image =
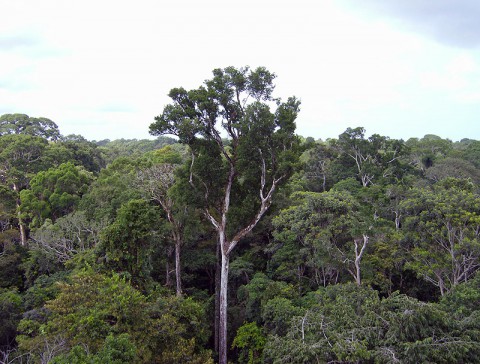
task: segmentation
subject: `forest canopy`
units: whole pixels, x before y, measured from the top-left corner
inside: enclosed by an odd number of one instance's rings
[[[289,363],[475,363],[480,353],[480,141],[466,139],[455,142],[431,134],[403,141],[377,134],[369,135],[363,127],[350,127],[334,139],[321,140],[295,135],[295,120],[302,106],[294,96],[282,101],[275,96],[275,75],[264,68],[215,69],[211,78],[195,89],[174,88],[170,93],[171,102],[152,121],[150,131],[156,139],[88,141],[80,135],[62,135],[56,123],[47,118],[15,114],[0,115],[0,363],[215,363]]]

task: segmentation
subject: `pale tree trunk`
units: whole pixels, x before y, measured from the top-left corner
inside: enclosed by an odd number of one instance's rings
[[[181,248],[183,244],[183,238],[182,233],[183,227],[177,221],[173,216],[171,209],[166,207],[162,205],[167,213],[168,220],[172,226],[172,238],[174,242],[175,266],[176,293],[177,296],[181,296],[183,293],[182,287],[181,272]]]
[[[227,322],[227,310],[228,306],[227,303],[228,285],[229,263],[229,256],[222,252],[221,261],[221,277],[220,282],[219,305],[219,364],[227,364]]]
[[[361,286],[361,260],[367,246],[369,242],[369,238],[367,235],[363,235],[362,239],[354,239],[355,251],[354,270],[352,269],[347,269],[354,278],[357,285]],[[359,241],[362,240],[362,245],[359,251]]]
[[[26,230],[20,215],[20,212],[18,212],[19,230],[20,230],[21,244],[23,246],[25,246],[27,241]]]
[[[226,233],[227,223],[227,216],[230,204],[231,190],[233,183],[234,176],[236,172],[233,163],[231,166],[225,190],[221,216],[218,221],[206,208],[205,214],[217,231],[221,257],[220,280],[219,307],[219,337],[218,341],[219,347],[219,364],[227,364],[227,310],[228,308],[227,297],[229,266],[229,256],[240,240],[253,230],[261,218],[270,207],[273,194],[278,184],[285,176],[281,176],[273,180],[266,192],[266,165],[261,152],[262,160],[262,164],[261,187],[259,193],[261,203],[259,209],[251,222],[245,227],[239,230],[231,240],[227,239]]]
[[[174,242],[175,246],[174,245],[175,253],[174,251],[175,257],[175,269],[176,291],[176,295],[180,297],[183,293],[182,289],[181,270],[181,248],[183,244],[182,227],[175,219],[172,214],[171,209],[167,209],[164,205],[164,208],[167,213],[167,217],[172,226],[172,238]]]
[[[219,352],[219,336],[220,310],[220,288],[221,266],[221,259],[220,246],[221,245],[217,244],[216,258],[215,281],[215,308],[214,331],[214,348],[215,352]]]
[[[181,296],[183,292],[182,292],[181,271],[181,263],[180,259],[181,253],[181,242],[176,240],[175,245],[175,263],[176,283],[176,294],[177,296]]]
[[[444,296],[445,294],[446,289],[445,288],[445,284],[443,279],[440,275],[439,277],[438,282],[438,288],[439,286],[441,296]]]
[[[21,216],[20,207],[20,203],[19,196],[16,200],[17,217],[18,219],[19,228],[21,241],[21,245],[25,247],[27,240],[27,236],[25,227]],[[19,190],[16,184],[14,184],[13,187],[14,191],[18,194]]]
[[[395,211],[395,226],[396,230],[399,230],[400,228],[401,215],[399,211]]]
[[[167,249],[165,269],[165,286],[169,287],[172,286],[171,275],[172,270],[170,268],[170,260],[172,256],[173,250],[171,246],[168,246]]]
[[[180,255],[183,242],[183,231],[184,227],[182,222],[175,217],[175,204],[173,199],[169,196],[168,191],[175,183],[174,173],[176,166],[172,164],[165,163],[148,168],[138,173],[137,180],[139,185],[147,194],[151,199],[159,203],[167,215],[167,219],[171,225],[172,229],[171,233],[171,237],[174,243],[175,255],[175,268],[176,290],[177,297],[183,294],[181,278],[181,262]],[[167,282],[170,283],[168,268],[167,263]]]
[[[225,231],[225,225],[221,224],[219,229],[217,230],[219,235],[219,244],[221,252],[220,285],[219,302],[219,364],[227,364],[227,311],[228,305],[227,300],[229,265],[229,257],[231,252],[235,247],[241,238],[242,238],[254,228],[260,219],[267,210],[270,204],[270,197],[268,199],[262,200],[262,204],[253,221],[246,227],[238,232],[231,241],[227,241]],[[269,192],[268,196],[270,196],[274,189],[274,188]],[[224,216],[224,222],[226,222],[226,213]],[[276,187],[276,182],[273,186]]]
[[[169,287],[171,285],[170,278],[170,267],[169,262],[167,257],[165,265],[165,286]]]
[[[232,186],[237,172],[235,162],[230,156],[223,145],[220,135],[217,133],[214,137],[223,155],[230,165],[228,176],[225,183],[225,187],[222,204],[219,215],[216,217],[211,214],[208,207],[204,211],[205,215],[217,232],[221,258],[220,278],[218,339],[219,351],[219,364],[227,364],[227,314],[228,304],[227,300],[229,265],[229,258],[231,253],[242,238],[252,231],[262,217],[271,205],[273,193],[274,193],[278,184],[286,176],[282,175],[278,178],[274,178],[267,187],[267,170],[265,158],[261,149],[258,149],[261,159],[261,176],[259,193],[260,201],[260,206],[253,219],[248,225],[241,229],[229,240],[226,234],[228,222],[227,216],[230,208]],[[205,190],[205,199],[208,203],[208,187]]]

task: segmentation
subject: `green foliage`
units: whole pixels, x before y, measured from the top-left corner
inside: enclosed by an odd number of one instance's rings
[[[356,129],[349,128],[339,136],[338,141],[334,144],[338,151],[338,161],[343,166],[336,166],[337,169],[345,169],[345,165],[352,171],[348,174],[343,173],[343,178],[355,175],[362,184],[365,187],[383,180],[391,180],[399,177],[404,171],[407,165],[402,159],[408,154],[408,149],[405,143],[401,140],[395,140],[387,137],[374,134],[367,139],[365,137],[365,129],[361,127],[354,128]]]
[[[241,287],[238,292],[239,300],[242,301],[245,307],[245,315],[247,320],[252,321],[261,321],[262,309],[266,302],[276,297],[282,297],[291,298],[296,296],[297,294],[293,286],[282,281],[275,281],[269,278],[263,273],[256,273],[250,281],[249,283]]]
[[[17,193],[27,185],[29,180],[34,174],[42,169],[42,158],[48,143],[47,140],[40,137],[23,134],[11,134],[0,136],[0,167],[3,172],[2,180],[9,185],[15,185],[15,189]]]
[[[273,254],[271,261],[278,278],[294,282],[301,287],[309,283],[315,288],[336,281],[340,269],[345,269],[356,278],[358,273],[354,271],[353,263],[359,250],[355,248],[356,240],[363,236],[371,235],[370,230],[371,219],[360,212],[360,206],[350,193],[333,189],[327,192],[320,193],[310,192],[298,192],[291,197],[296,203],[283,211],[273,220],[275,244],[272,250]]]
[[[80,167],[76,167],[73,163],[69,162],[48,170],[39,172],[30,180],[30,188],[20,192],[20,201],[21,199],[20,211],[31,220],[31,227],[39,227],[48,219],[54,221],[60,217],[74,211],[81,198],[86,192],[93,179],[92,175],[84,169]]]
[[[409,261],[407,266],[438,287],[442,295],[460,282],[468,280],[478,269],[478,260],[480,256],[480,243],[478,233],[478,227],[480,223],[480,197],[473,192],[473,185],[470,181],[452,178],[447,178],[436,184],[431,188],[418,188],[412,189],[407,199],[402,202],[401,207],[409,215],[405,219],[405,226],[410,232],[408,236],[414,244],[411,252],[413,260]]]
[[[21,350],[30,353],[35,360],[44,357],[49,353],[52,357],[61,355],[58,359],[60,363],[72,360],[100,363],[136,362],[141,363],[170,363],[187,362],[202,363],[210,362],[209,353],[200,348],[207,339],[203,307],[190,299],[160,296],[152,302],[128,284],[126,280],[115,274],[106,276],[88,269],[71,276],[71,283],[59,283],[60,292],[57,297],[46,304],[47,315],[36,314],[27,316],[20,322],[19,329],[21,334],[17,338]]]
[[[268,337],[264,351],[265,361],[275,363],[293,362],[297,363],[320,362],[365,362],[386,363],[397,362],[408,363],[431,362],[440,363],[463,362],[472,362],[480,347],[476,339],[479,332],[477,327],[470,327],[470,332],[462,332],[461,325],[451,320],[448,314],[435,304],[426,304],[403,295],[396,294],[381,300],[373,289],[348,284],[331,286],[313,293],[306,297],[301,315],[290,317],[288,330],[283,334],[272,333]]]
[[[185,148],[185,146],[178,144],[173,145],[168,145],[160,149],[155,150],[144,154],[143,157],[149,160],[154,164],[168,164],[179,165],[183,163],[184,155],[187,151],[186,150],[182,150],[179,148]]]
[[[23,286],[23,275],[22,262],[26,255],[26,249],[23,248],[18,244],[19,240],[18,231],[11,229],[1,232],[0,233],[0,288],[16,288],[21,289]]]
[[[328,190],[334,183],[334,171],[333,171],[335,160],[338,156],[337,150],[327,143],[320,143],[312,145],[314,146],[302,155],[305,159],[305,176],[307,181],[308,191],[319,192]]]
[[[105,255],[107,267],[121,273],[126,273],[127,277],[131,278],[133,286],[144,288],[148,280],[151,267],[149,258],[152,251],[152,246],[155,236],[153,226],[158,225],[159,219],[159,212],[157,208],[151,206],[144,200],[131,200],[119,209],[116,220],[103,231],[100,244],[100,249]]]
[[[110,223],[115,219],[118,209],[130,200],[141,198],[141,193],[135,187],[133,183],[135,181],[138,171],[143,167],[142,162],[131,158],[122,157],[115,160],[104,169],[102,169],[98,177],[92,184],[87,194],[82,197],[79,208],[87,214],[87,218],[98,222],[103,221]]]
[[[68,273],[64,271],[51,274],[52,275],[42,275],[35,279],[34,284],[25,291],[23,295],[23,307],[25,311],[42,308],[46,302],[55,298],[60,291],[60,287],[57,283],[62,282],[66,283],[68,279]]]
[[[30,249],[28,252],[28,256],[23,261],[21,266],[24,272],[25,279],[25,283],[26,287],[31,287],[34,283],[37,278],[43,275],[50,275],[64,270],[63,264],[55,257],[50,254],[46,251],[41,249]]]
[[[475,165],[478,168],[480,168],[480,141],[472,141],[471,144],[470,142],[464,152],[463,157],[468,161]]]
[[[435,135],[429,134],[420,139],[416,138],[411,138],[405,143],[410,149],[410,154],[409,158],[412,164],[417,168],[423,171],[434,165],[437,160],[446,157],[451,152],[453,145],[451,141],[447,139],[443,139]]]
[[[14,191],[13,191],[6,185],[0,184],[0,213],[1,231],[5,231],[10,227],[12,226],[12,220],[14,219],[16,206],[16,199],[17,197]]]
[[[480,170],[476,167],[470,162],[460,158],[456,158],[448,157],[438,161],[431,167],[425,172],[426,176],[436,182],[440,181],[449,177],[464,179],[469,179],[477,185],[480,185]]]
[[[480,275],[478,272],[470,281],[459,284],[441,298],[440,303],[445,310],[452,313],[458,319],[465,317],[471,316],[480,308]]]
[[[142,318],[146,303],[145,298],[138,292],[133,289],[123,280],[117,276],[107,277],[86,271],[72,277],[72,284],[61,284],[61,294],[54,300],[48,303],[47,308],[54,312],[48,328],[51,333],[62,332],[73,345],[84,344],[93,350],[98,349],[102,344],[103,340],[109,333],[118,332],[127,332],[133,329],[140,330],[139,326],[143,325]]]
[[[304,311],[299,307],[294,304],[291,300],[285,297],[277,296],[271,298],[262,305],[262,319],[265,323],[264,326],[269,333],[275,335],[285,335],[290,327],[290,322],[293,317],[301,315]]]
[[[239,358],[239,363],[243,363],[252,364],[262,363],[262,354],[263,348],[266,342],[266,339],[261,329],[254,323],[246,323],[239,328],[235,337],[232,344],[232,348],[239,348],[241,351]]]
[[[16,327],[21,318],[22,298],[16,289],[6,289],[0,288],[0,348],[12,345],[15,339],[16,333]]]
[[[53,223],[47,219],[43,225],[31,233],[31,238],[29,243],[29,247],[32,252],[37,251],[48,259],[53,262],[64,263],[73,258],[76,254],[83,253],[93,248],[98,244],[100,232],[104,227],[102,222],[89,221],[83,211],[76,211],[65,216],[59,218]]]
[[[197,302],[191,298],[186,298],[182,296],[171,296],[159,295],[152,303],[149,307],[149,311],[150,317],[158,319],[166,324],[163,330],[167,330],[169,335],[171,335],[171,342],[165,341],[168,345],[172,345],[168,350],[175,350],[174,346],[182,342],[187,346],[198,352],[203,352],[203,348],[208,340],[210,335],[205,314],[205,306]],[[171,325],[171,327],[167,329],[167,325]],[[167,335],[167,332],[161,335]],[[168,323],[171,319],[172,323]],[[176,340],[180,340],[178,343]]]
[[[58,157],[51,156],[63,162],[72,162],[76,165],[83,166],[88,171],[97,174],[100,170],[106,166],[105,158],[101,149],[94,143],[87,140],[83,137],[78,135],[69,135],[65,137],[61,137],[59,141],[54,144],[63,155]]]
[[[230,349],[240,363],[475,363],[480,356],[480,195],[480,142],[468,138],[455,143],[431,134],[405,142],[374,134],[368,137],[364,128],[349,128],[337,138],[320,141],[295,136],[295,122],[301,102],[292,97],[283,102],[273,97],[275,75],[263,68],[229,68],[213,70],[213,77],[194,90],[175,88],[169,93],[172,100],[149,128],[158,139],[89,142],[80,135],[61,136],[54,122],[17,113],[0,116],[0,361],[15,363],[213,363],[209,349],[214,349],[214,294],[218,281],[215,250],[221,236],[227,249],[236,237],[243,242],[230,253],[229,328],[237,331]],[[181,241],[182,295],[171,295],[175,237]],[[269,209],[262,220],[254,220],[261,206]],[[172,209],[159,210],[160,198]],[[250,223],[257,227],[237,236]],[[275,183],[275,202],[268,190]],[[346,284],[352,275],[358,284]],[[175,134],[179,140],[162,135]]]
[[[57,140],[60,136],[58,127],[52,120],[42,117],[38,118],[30,117],[24,114],[5,114],[0,117],[0,136],[12,134],[20,134],[36,136],[51,140]]]
[[[66,354],[60,355],[54,358],[51,362],[53,364],[126,364],[135,362],[136,356],[136,349],[133,343],[130,342],[129,334],[121,334],[117,336],[110,334],[106,338],[102,347],[96,354],[87,353],[84,347],[78,345],[74,347]]]
[[[101,149],[105,156],[106,163],[108,164],[112,163],[116,159],[122,157],[130,157],[134,158],[139,157],[147,153],[161,149],[166,146],[171,146],[177,143],[175,139],[163,136],[161,136],[154,140],[150,140],[144,139],[140,140],[134,139],[121,139],[110,141],[111,140],[106,140],[95,142]]]
[[[170,93],[173,103],[166,106],[163,112],[150,127],[150,132],[154,135],[172,134],[178,137],[180,142],[189,146],[194,157],[189,170],[184,171],[185,185],[184,192],[189,201],[197,202],[199,206],[213,210],[222,204],[228,173],[235,170],[235,177],[232,182],[228,215],[227,232],[232,236],[253,217],[258,209],[259,202],[258,193],[261,184],[262,166],[268,171],[265,183],[270,184],[272,180],[283,176],[282,183],[295,168],[300,150],[299,141],[295,136],[295,120],[299,110],[299,101],[292,97],[282,104],[278,99],[277,109],[272,111],[266,101],[274,101],[271,95],[274,87],[273,82],[275,75],[260,67],[256,69],[228,67],[214,70],[212,79],[205,81],[204,86],[188,91],[182,88],[173,88]],[[228,145],[224,143],[220,136],[222,128],[227,133],[229,140]],[[191,182],[196,187],[192,190]]]

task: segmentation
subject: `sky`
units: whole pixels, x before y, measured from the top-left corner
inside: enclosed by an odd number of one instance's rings
[[[23,113],[33,117],[47,117],[55,122],[63,135],[78,134],[90,140],[149,138],[149,126],[169,102],[168,92],[173,87],[196,88],[211,77],[213,68],[263,66],[277,75],[275,95],[284,98],[294,95],[302,101],[301,111],[297,120],[297,134],[320,139],[336,138],[349,127],[365,127],[367,135],[378,134],[397,139],[405,139],[432,134],[455,141],[467,138],[480,140],[480,3],[476,0],[295,0],[201,0],[85,0],[79,1],[49,0],[0,0],[0,114]]]

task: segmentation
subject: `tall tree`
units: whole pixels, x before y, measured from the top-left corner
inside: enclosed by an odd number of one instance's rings
[[[56,140],[60,137],[60,133],[56,124],[48,118],[41,117],[37,118],[22,114],[5,114],[0,117],[0,136],[11,134],[24,134],[34,136],[38,136],[50,140]]]
[[[317,192],[323,192],[332,186],[332,164],[335,158],[338,158],[338,151],[329,144],[327,143],[318,143],[309,152],[309,157],[306,163],[305,169],[305,173],[308,183],[309,190]]]
[[[406,147],[404,141],[392,139],[376,134],[374,134],[367,139],[364,137],[365,129],[361,127],[354,128],[356,129],[349,128],[339,136],[337,147],[341,156],[345,156],[355,163],[357,175],[365,188],[380,178],[388,178],[394,176],[400,172],[399,170],[401,166],[400,160],[406,153]]]
[[[476,184],[480,184],[480,169],[478,168],[472,163],[466,160],[459,158],[447,157],[439,160],[431,167],[425,172],[425,176],[433,181],[437,182],[448,177],[452,177],[465,179],[469,179]]]
[[[58,149],[63,150],[67,160],[65,161],[73,161],[75,165],[82,165],[87,170],[96,174],[98,174],[100,170],[106,166],[104,151],[93,142],[89,141],[80,135],[72,135],[74,134],[61,137],[57,143]]]
[[[147,199],[149,199],[160,205],[164,212],[169,226],[170,237],[174,244],[175,256],[175,269],[176,293],[179,297],[183,293],[181,271],[182,271],[181,260],[181,251],[184,244],[184,237],[186,224],[188,219],[187,214],[188,210],[187,205],[178,198],[173,197],[172,188],[176,182],[175,174],[175,170],[180,167],[183,161],[180,153],[168,145],[160,149],[147,153],[143,156],[153,164],[141,170],[137,173],[136,183]],[[166,282],[169,282],[169,260],[167,255],[166,272]],[[167,248],[167,253],[172,250]]]
[[[406,145],[410,148],[410,164],[424,172],[429,168],[434,165],[437,159],[446,157],[451,152],[453,145],[451,141],[447,139],[443,139],[435,135],[427,134],[422,139],[415,138],[411,138],[406,141]]]
[[[26,188],[31,177],[42,168],[42,159],[48,143],[46,139],[36,136],[21,134],[16,135],[8,135],[0,136],[0,181],[13,191],[15,196],[17,210],[20,205],[20,201],[19,192]],[[18,212],[18,222],[21,238],[22,245],[26,244],[27,236],[26,230],[19,210]]]
[[[176,289],[177,295],[182,295],[181,264],[181,250],[184,240],[184,232],[186,207],[182,210],[175,201],[169,192],[175,181],[174,176],[175,164],[165,163],[155,165],[139,172],[138,177],[138,182],[149,198],[157,203],[161,206],[165,213],[170,226],[171,237],[174,242],[175,248],[175,267]]]
[[[100,248],[106,259],[106,266],[120,273],[125,274],[131,278],[132,285],[137,288],[146,289],[150,281],[150,274],[151,266],[150,259],[152,248],[156,233],[151,227],[160,225],[157,208],[151,206],[144,200],[131,200],[120,207],[115,222],[104,229],[101,235]]]
[[[54,221],[59,218],[70,213],[75,209],[83,194],[87,192],[89,186],[93,179],[93,175],[82,167],[75,166],[72,162],[68,162],[44,171],[39,172],[29,181],[30,188],[20,191],[20,201],[21,199],[20,211],[31,220],[31,228],[42,226],[46,219]]]
[[[274,236],[279,248],[271,258],[274,263],[280,264],[279,268],[283,269],[291,267],[295,258],[298,265],[294,270],[299,271],[304,270],[318,286],[338,281],[339,268],[343,267],[354,279],[357,284],[361,284],[362,261],[372,236],[370,229],[372,224],[368,216],[363,216],[360,211],[360,206],[351,194],[345,191],[331,190],[323,193],[307,192],[298,192],[292,197],[297,200],[295,205],[282,211],[273,221],[275,229]],[[288,250],[287,254],[282,254],[282,250]]]
[[[165,107],[162,114],[155,118],[156,122],[150,125],[150,132],[154,135],[172,134],[179,137],[180,142],[190,146],[192,156],[189,181],[205,216],[217,233],[221,259],[219,330],[219,363],[227,364],[227,290],[230,256],[237,245],[256,225],[269,208],[275,191],[281,183],[285,182],[298,158],[297,147],[299,142],[295,134],[295,120],[301,103],[293,96],[283,103],[272,97],[275,75],[264,68],[255,69],[230,67],[213,70],[213,77],[198,88],[188,91],[183,88],[174,88],[168,93],[174,102]],[[276,109],[273,113],[270,108],[276,104]],[[227,142],[221,136],[228,136]]]
[[[141,194],[135,187],[133,183],[139,170],[145,167],[142,160],[124,157],[120,157],[101,170],[98,177],[92,184],[88,192],[82,198],[78,207],[86,212],[88,219],[110,223],[114,221],[116,217],[118,209],[130,200],[141,198]]]
[[[480,197],[474,191],[474,185],[469,181],[449,177],[439,182],[431,188],[415,188],[411,190],[407,198],[400,204],[406,214],[405,221],[405,228],[409,230],[408,237],[413,244],[411,254],[413,259],[409,264],[410,268],[416,272],[426,280],[438,287],[442,296],[457,285],[468,280],[480,267]]]

